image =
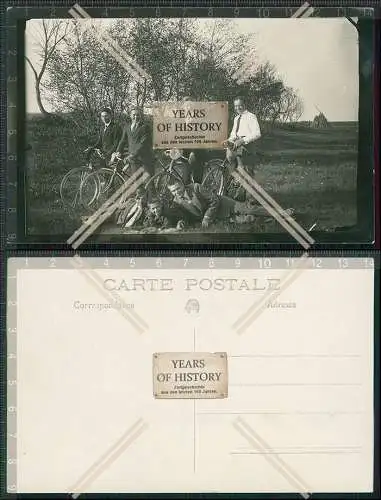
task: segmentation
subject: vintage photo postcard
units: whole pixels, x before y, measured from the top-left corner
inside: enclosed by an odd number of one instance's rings
[[[315,493],[361,493],[373,491],[374,440],[374,340],[374,269],[370,266],[372,259],[297,259],[264,267],[260,259],[220,259],[184,258],[36,258],[13,258],[8,261],[8,431],[7,491],[17,493],[67,493],[76,498],[83,493],[297,493],[306,498]]]
[[[372,23],[370,17],[322,17],[312,9],[305,17],[272,17],[270,8],[266,17],[221,17],[217,14],[185,17],[177,14],[117,17],[118,9],[112,9],[114,17],[102,18],[76,4],[63,18],[33,18],[25,21],[22,69],[25,111],[22,123],[24,144],[21,181],[24,224],[25,241],[64,243],[84,224],[89,231],[83,243],[260,243],[273,242],[309,246],[315,243],[373,242],[373,93],[372,89],[373,67]]]

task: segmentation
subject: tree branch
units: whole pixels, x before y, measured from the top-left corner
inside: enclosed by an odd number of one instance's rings
[[[34,67],[30,60],[26,55],[25,58],[32,70],[34,74],[36,80],[38,80],[38,77],[37,72]]]

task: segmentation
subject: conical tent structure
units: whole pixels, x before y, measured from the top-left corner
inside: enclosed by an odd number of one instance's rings
[[[325,115],[321,112],[319,112],[319,114],[315,116],[314,120],[313,118],[312,127],[315,128],[326,128],[330,125]]]

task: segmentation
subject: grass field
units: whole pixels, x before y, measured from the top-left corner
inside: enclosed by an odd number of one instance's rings
[[[332,231],[339,226],[348,226],[356,224],[357,123],[335,123],[326,129],[313,129],[303,125],[285,126],[274,129],[271,133],[265,133],[258,143],[258,153],[256,159],[256,180],[283,208],[294,208],[296,220],[307,229],[316,222],[319,231]],[[83,164],[81,152],[94,138],[77,132],[72,125],[30,114],[27,121],[27,141],[31,148],[27,152],[26,184],[27,198],[27,231],[29,235],[69,235],[80,225],[80,213],[70,214],[63,208],[59,195],[59,188],[62,177],[69,169]],[[238,232],[284,232],[283,228],[275,221],[265,224],[259,219],[253,222],[226,226],[216,225],[207,231],[214,232],[225,231]],[[105,231],[110,233],[120,230],[106,225]],[[219,156],[213,152],[211,157]]]

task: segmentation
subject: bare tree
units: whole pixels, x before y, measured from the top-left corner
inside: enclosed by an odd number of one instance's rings
[[[280,102],[280,115],[279,117],[282,122],[294,122],[298,120],[303,113],[303,104],[299,96],[295,92],[292,88],[286,87],[282,95]]]
[[[71,20],[71,29],[67,36],[63,33],[48,36],[49,31],[45,28],[45,40],[52,41],[53,53],[48,53],[49,64],[44,85],[45,96],[56,111],[76,118],[77,123],[93,123],[101,106],[111,106],[116,115],[121,115],[127,106],[134,104],[147,108],[155,101],[173,101],[189,95],[195,100],[226,100],[230,102],[237,95],[244,96],[250,109],[256,113],[259,119],[273,125],[277,122],[297,120],[301,116],[302,103],[293,90],[285,86],[275,67],[268,62],[258,63],[255,52],[256,43],[254,34],[238,34],[233,20],[210,20],[203,24],[193,19],[167,19],[146,18],[142,19],[120,20],[107,25],[105,32],[119,46],[121,53],[125,52],[151,76],[143,81],[137,79],[107,51],[96,29],[89,29],[85,21]]]
[[[33,36],[38,48],[37,54],[40,62],[40,68],[31,62],[30,58],[26,56],[25,58],[33,72],[35,79],[35,89],[38,106],[41,112],[45,115],[51,115],[45,108],[42,102],[41,94],[42,80],[47,70],[48,65],[58,46],[66,37],[70,28],[70,22],[63,20],[49,20],[43,19],[41,25],[41,30]]]

